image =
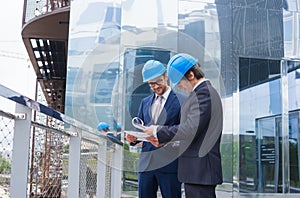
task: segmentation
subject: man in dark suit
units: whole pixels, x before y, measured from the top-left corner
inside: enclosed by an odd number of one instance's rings
[[[142,147],[142,151],[139,160],[139,176],[138,180],[139,184],[139,198],[153,198],[157,197],[158,186],[159,187],[163,198],[177,198],[181,197],[181,184],[178,180],[177,174],[178,166],[178,147],[175,143],[157,147],[153,146],[150,142],[144,141]],[[151,89],[154,93],[150,95],[142,100],[139,108],[138,117],[143,120],[145,125],[157,124],[162,125],[170,125],[179,124],[180,118],[181,101],[186,98],[183,95],[175,94],[167,84],[168,78],[166,74],[166,69],[164,65],[158,61],[150,60],[145,63],[142,71],[143,81],[148,83]],[[132,145],[138,144],[137,138],[131,135],[127,134],[125,139]]]
[[[220,97],[209,81],[204,78],[204,74],[197,59],[187,54],[177,54],[171,58],[168,64],[168,75],[170,79],[178,88],[190,93],[186,101],[183,105],[181,111],[181,119],[179,125],[169,126],[159,126],[155,125],[148,127],[144,130],[147,134],[156,138],[156,141],[150,138],[147,139],[155,145],[177,140],[180,141],[179,146],[179,151],[180,155],[179,160],[178,173],[179,181],[184,182],[185,194],[187,198],[205,198],[216,197],[215,191],[216,185],[223,183],[222,174],[220,147],[220,142],[223,125],[223,116],[222,105]]]

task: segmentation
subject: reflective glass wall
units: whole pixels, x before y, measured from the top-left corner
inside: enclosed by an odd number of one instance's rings
[[[72,0],[71,5],[66,102],[66,114],[96,129],[98,122],[104,121],[110,124],[112,131],[119,122],[124,130],[132,130],[131,118],[136,116],[140,100],[151,92],[148,85],[142,82],[141,70],[145,61],[155,58],[166,64],[173,54],[180,52],[188,53],[198,58],[206,74],[222,97],[224,110],[224,126],[222,140],[223,185],[218,186],[218,193],[226,197],[268,193],[285,194],[293,194],[300,193],[300,167],[299,154],[300,150],[299,109],[300,96],[299,91],[300,65],[299,60],[299,0],[293,0],[169,0]],[[124,157],[124,172],[136,172],[135,158]],[[125,178],[137,179],[136,174],[124,174]],[[135,191],[135,187],[123,189]]]

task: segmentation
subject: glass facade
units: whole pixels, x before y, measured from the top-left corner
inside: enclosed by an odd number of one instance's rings
[[[163,0],[159,1],[149,0],[73,0],[71,4],[66,102],[65,114],[95,128],[99,122],[105,121],[114,129],[117,123],[121,123],[123,130],[132,130],[131,119],[136,116],[140,100],[150,93],[149,85],[142,83],[141,69],[144,63],[153,58],[166,63],[173,54],[180,52],[188,53],[198,58],[206,74],[221,95],[224,109],[224,126],[221,146],[224,183],[217,188],[219,193],[227,197],[233,197],[253,195],[282,194],[289,196],[300,194],[300,164],[299,157],[300,127],[299,123],[300,101],[300,58],[300,28],[299,0]],[[124,163],[124,167],[135,167]]]

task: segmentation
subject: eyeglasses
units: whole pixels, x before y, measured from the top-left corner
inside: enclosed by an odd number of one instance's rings
[[[159,85],[157,86],[161,85],[162,85],[162,84],[164,80],[165,79],[160,78],[162,79],[159,79],[153,82],[148,82],[149,86],[152,87],[156,85]]]

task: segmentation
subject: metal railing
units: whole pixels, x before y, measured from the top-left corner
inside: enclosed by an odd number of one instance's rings
[[[0,197],[9,197],[13,198],[28,197],[32,198],[51,197],[121,197],[122,179],[122,142],[116,141],[112,142],[105,135],[99,134],[96,130],[24,96],[23,96],[12,90],[0,85],[0,96],[16,103],[15,113],[0,111]]]

